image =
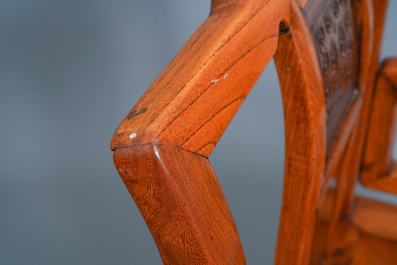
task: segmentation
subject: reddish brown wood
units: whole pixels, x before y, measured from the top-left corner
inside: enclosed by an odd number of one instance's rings
[[[397,253],[396,251],[397,247],[397,243],[393,241],[373,236],[366,235],[362,235],[359,242],[353,261],[352,265],[368,265],[377,264],[388,265],[392,265],[396,264],[397,257]]]
[[[287,27],[289,23],[289,1],[254,1],[213,1],[211,15],[189,40],[125,118],[116,131],[112,139],[111,147],[115,152],[115,163],[118,170],[142,214],[157,244],[164,263],[171,264],[245,264],[244,256],[234,223],[220,188],[218,184],[207,187],[211,182],[218,183],[207,158],[253,85],[276,50],[280,23]]]
[[[397,58],[392,58],[383,63],[379,71],[374,96],[374,102],[373,102],[365,153],[361,175],[361,182],[366,186],[372,188],[397,194],[397,170],[394,162],[392,158],[392,151],[394,144],[397,108]]]
[[[149,144],[116,150],[114,154],[114,160],[119,173],[145,220],[151,232],[162,257],[164,264],[245,264],[244,254],[234,222],[224,195],[213,170],[207,158],[181,149],[165,145],[158,145]]]
[[[372,84],[374,83],[386,6],[386,1],[377,1],[373,3],[369,1],[362,1],[357,4],[359,17],[362,27],[362,34],[359,88],[363,95],[363,102],[358,122],[354,126],[346,147],[340,160],[331,167],[328,160],[328,174],[323,185],[324,192],[319,205],[319,220],[317,224],[315,241],[319,245],[313,248],[311,264],[369,264],[389,264],[394,258],[390,251],[383,253],[385,257],[380,256],[373,250],[366,248],[374,242],[382,248],[396,251],[395,238],[383,239],[387,235],[395,235],[394,219],[397,212],[397,208],[373,201],[359,198],[353,201],[354,187],[362,159],[362,152],[368,126],[373,94]],[[336,189],[331,196],[327,189],[328,179],[335,177]],[[363,233],[372,234],[368,236]],[[370,129],[373,126],[371,121]]]
[[[340,165],[336,174],[337,181],[332,202],[332,207],[330,207],[331,212],[328,221],[328,229],[327,242],[325,246],[325,253],[328,260],[335,262],[340,262],[343,260],[344,263],[348,263],[351,259],[352,251],[355,247],[356,240],[342,235],[349,233],[354,234],[355,231],[350,228],[349,222],[341,222],[341,212],[343,205],[344,198],[346,194],[346,180],[348,177],[347,173],[349,170],[350,165],[346,163],[346,156],[351,155],[346,149],[341,159]],[[343,255],[337,254],[342,248],[343,250]],[[349,254],[345,253],[349,251]]]
[[[253,0],[251,1],[214,1],[212,7],[212,13],[187,42],[124,119],[116,131],[112,139],[111,146],[112,150],[149,143],[162,143],[185,149],[208,157],[252,87],[275,52],[277,45],[280,21],[284,21],[288,25],[289,13],[288,0],[269,1]]]
[[[384,20],[386,12],[387,0],[364,0],[357,3],[359,10],[359,15],[362,27],[361,48],[361,57],[360,62],[361,68],[359,80],[360,90],[363,94],[363,104],[360,112],[360,116],[358,121],[355,135],[352,139],[350,145],[350,156],[346,157],[346,163],[350,165],[346,173],[348,177],[346,180],[346,193],[342,209],[344,214],[349,214],[352,208],[352,204],[354,197],[354,189],[361,165],[365,139],[367,135],[371,105],[373,98],[373,90],[375,79],[376,70],[378,63],[379,54],[383,32]]]
[[[374,264],[391,265],[396,263],[397,257],[397,230],[396,226],[397,216],[397,206],[375,201],[360,197],[355,200],[356,205],[355,210],[351,218],[353,225],[358,228],[360,232],[360,236],[353,259],[352,265],[369,265]]]
[[[373,86],[387,1],[309,0],[213,0],[210,15],[188,41],[123,120],[113,136],[111,145],[117,170],[147,223],[165,264],[245,264],[244,254],[233,219],[208,157],[269,60],[274,56],[280,80],[284,110],[286,146],[284,188],[276,255],[276,264],[357,264],[372,243],[372,237],[384,237],[386,232],[394,236],[379,243],[393,248],[395,231],[391,226],[396,214],[385,214],[396,209],[358,199],[356,210],[352,211],[354,184],[359,171],[373,97]],[[395,109],[396,96],[386,98],[391,89],[375,98],[373,116]],[[390,135],[394,128],[390,119],[381,124],[387,127],[386,133]],[[391,80],[395,80],[394,70],[383,70]],[[328,188],[332,177],[337,182],[335,191]],[[366,221],[373,213],[379,217]],[[370,124],[380,121],[376,116]],[[321,28],[329,34],[323,36]]]
[[[280,42],[275,58],[276,65],[279,76],[283,99],[286,140],[286,150],[283,198],[276,255],[276,264],[307,264],[309,260],[316,216],[316,207],[320,190],[320,183],[325,163],[325,102],[321,76],[315,51],[308,29],[297,5],[291,3],[291,23],[289,32],[280,36]]]
[[[377,264],[394,264],[396,259],[397,241],[397,232],[395,224],[397,220],[397,206],[384,203],[360,197],[355,197],[355,207],[350,218],[341,218],[336,226],[332,227],[333,212],[331,209],[337,195],[335,190],[329,189],[323,205],[320,209],[319,216],[317,223],[313,249],[310,264],[314,265],[321,264],[358,264],[362,265]]]
[[[395,260],[394,254],[397,249],[395,234],[395,216],[397,212],[397,208],[369,200],[358,199],[350,220],[345,215],[351,213],[351,206],[354,183],[360,166],[363,142],[368,124],[368,115],[370,110],[373,94],[371,86],[375,77],[375,72],[378,58],[385,11],[386,1],[374,3],[363,1],[358,6],[363,34],[361,46],[361,67],[359,87],[364,96],[364,100],[359,123],[354,126],[346,149],[343,156],[337,155],[335,161],[328,160],[326,170],[323,190],[327,189],[328,180],[336,175],[336,190],[334,194],[319,205],[320,213],[319,217],[325,216],[326,222],[319,220],[317,225],[311,264],[394,264]],[[382,249],[382,256],[366,247],[374,242]],[[371,236],[359,235],[360,230],[363,233],[371,233]],[[388,146],[393,146],[389,141]]]
[[[346,146],[350,134],[357,120],[362,103],[362,94],[364,87],[357,82],[359,78],[359,51],[366,46],[359,47],[358,39],[360,38],[358,28],[359,18],[356,14],[360,11],[355,3],[347,0],[335,1],[331,0],[317,1],[313,0],[308,2],[304,9],[304,13],[311,32],[313,41],[315,45],[320,66],[326,99],[327,137],[327,161],[324,174],[323,184],[323,188],[336,171],[342,154]],[[365,70],[365,62],[360,68]],[[366,48],[362,53],[366,55]]]
[[[351,264],[353,260],[357,250],[357,245],[359,242],[361,236],[358,229],[353,225],[349,219],[341,220],[333,228],[329,227],[328,232],[328,236],[326,252],[327,257],[326,262],[322,262],[327,265],[342,264]]]
[[[310,29],[316,49],[322,75],[326,98],[327,128],[327,154],[330,155],[335,143],[346,133],[339,131],[347,125],[355,122],[344,122],[353,108],[355,110],[352,119],[356,119],[358,105],[354,104],[361,95],[358,85],[359,57],[359,48],[357,23],[356,8],[349,0],[342,0],[336,1],[330,0],[328,1],[309,1],[304,10],[306,15],[306,20]]]
[[[319,260],[328,264],[349,264],[352,260],[352,250],[356,248],[357,239],[341,236],[340,230],[346,223],[346,215],[350,213],[351,209],[352,196],[356,178],[361,161],[361,155],[365,130],[364,126],[367,126],[368,122],[367,118],[372,98],[372,90],[370,84],[373,82],[376,68],[374,67],[378,59],[380,42],[383,25],[383,16],[385,9],[385,2],[379,3],[374,12],[372,3],[369,1],[362,1],[356,6],[362,26],[362,36],[361,49],[359,89],[364,96],[363,106],[360,113],[361,117],[357,124],[354,118],[349,121],[354,126],[351,131],[349,140],[345,149],[342,143],[342,148],[336,149],[338,145],[337,141],[333,147],[334,149],[328,159],[322,191],[327,191],[328,183],[332,177],[336,177],[336,189],[332,197],[325,198],[328,193],[323,192],[322,198],[319,205],[320,213],[320,217],[325,214],[327,222],[325,229],[323,222],[318,223],[316,233],[316,242],[320,242],[321,247],[313,248],[312,259],[312,264],[318,264]],[[377,29],[374,33],[374,17],[376,17],[376,23]],[[353,230],[347,229],[353,233],[357,230],[356,226],[352,226]],[[373,35],[377,37],[373,43]],[[343,156],[340,155],[343,149]]]
[[[354,224],[363,232],[367,234],[391,240],[397,242],[397,206],[385,203],[379,202],[361,197],[357,197],[355,201],[355,209],[351,219]]]

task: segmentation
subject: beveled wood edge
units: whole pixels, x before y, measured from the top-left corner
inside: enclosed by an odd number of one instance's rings
[[[246,264],[242,247],[233,218],[222,190],[208,159],[194,153],[167,145],[157,144],[148,144],[139,146],[117,149],[114,153],[114,161],[117,169],[124,183],[135,202],[147,225],[155,241],[164,264]]]
[[[172,146],[174,146],[177,148],[181,148],[188,151],[207,157],[208,157],[212,150],[207,150],[204,152],[200,152],[195,149],[184,148],[179,145],[175,145],[174,142],[159,141],[155,140],[152,139],[148,141],[142,140],[142,137],[141,139],[137,139],[138,141],[133,144],[124,146],[123,145],[119,146],[113,146],[114,150],[118,149],[127,148],[147,144],[164,144]],[[312,149],[312,155],[321,153],[319,154],[321,155],[315,156],[315,159],[317,159],[321,162],[317,165],[314,171],[316,171],[315,174],[311,171],[312,176],[318,176],[316,177],[322,176],[322,175],[324,171],[322,167],[324,167],[324,161],[322,161],[323,156],[322,158],[321,151],[322,153],[321,146],[318,150]],[[346,140],[351,130],[351,127],[346,127],[346,129],[345,138],[339,141],[341,142],[340,147],[335,148],[337,149],[343,149],[343,147],[346,143]],[[142,114],[139,112],[141,112],[145,113],[147,109],[147,108],[137,108],[134,113],[133,111],[129,113],[126,117],[131,116],[137,117],[137,114]],[[312,196],[311,200],[314,201],[316,197],[318,197],[317,189],[319,189],[318,183],[315,182],[310,184],[310,187],[316,191],[314,195]],[[348,115],[353,117],[350,119],[354,119],[354,115],[356,115],[357,111],[360,107],[360,103],[354,103],[359,107],[354,107],[352,112],[351,110],[351,114]],[[326,140],[322,139],[323,135],[314,135],[316,136],[310,135],[314,138],[310,139],[317,142],[321,142]],[[289,26],[288,21],[289,20],[288,16],[283,19],[278,20],[281,21],[287,21],[286,26]],[[321,110],[317,112],[317,116],[319,112],[320,113],[325,116],[324,110],[319,109]],[[300,12],[298,8],[295,5],[295,11],[297,15]],[[322,123],[320,127],[324,126],[321,121],[321,117],[318,121],[316,117],[316,122]],[[224,13],[224,9],[230,8],[234,8],[235,7],[225,6],[226,7],[222,8]],[[312,124],[314,129],[315,126],[318,129],[319,124]],[[318,65],[318,61],[313,64],[316,68]],[[130,133],[132,134],[126,135],[130,137],[132,136],[134,132]],[[215,140],[214,142],[213,140],[213,145],[215,146],[217,140]],[[310,154],[307,158],[313,158]],[[303,256],[301,256],[298,258],[304,260],[305,258],[302,259]],[[321,85],[317,87],[322,89],[322,85]],[[314,56],[315,60],[317,60],[317,56]],[[222,135],[223,131],[220,133],[216,133]],[[286,170],[287,168],[287,159],[286,161]],[[337,163],[338,162],[333,163],[336,165]],[[329,166],[330,169],[333,166]],[[146,109],[145,111],[141,111],[145,109]],[[304,255],[305,254],[301,254],[299,255]],[[218,11],[220,10],[216,10],[214,11]],[[322,130],[321,128],[320,131]],[[304,175],[303,173],[302,176]]]
[[[309,260],[314,231],[316,216],[316,207],[320,191],[321,179],[324,172],[325,160],[326,137],[325,96],[318,60],[310,33],[297,3],[291,3],[291,20],[290,31],[279,38],[279,46],[275,58],[275,62],[279,77],[284,109],[286,147],[283,195],[275,264],[307,264]]]
[[[157,200],[162,205],[167,197],[171,200],[177,200],[176,209],[181,212],[180,216],[185,216],[189,203],[194,201],[196,196],[182,199],[190,193],[178,193],[179,187],[187,187],[191,185],[182,184],[186,181],[200,181],[203,177],[203,172],[212,169],[207,158],[239,107],[228,111],[228,117],[223,117],[221,130],[215,128],[215,136],[209,143],[213,143],[212,148],[205,150],[183,146],[187,139],[176,140],[172,137],[181,137],[180,133],[171,132],[166,138],[157,137],[166,131],[168,127],[148,127],[143,117],[149,116],[151,111],[162,104],[165,97],[156,97],[163,92],[163,86],[155,86],[168,78],[171,85],[174,80],[187,79],[181,90],[173,94],[163,111],[154,114],[165,124],[171,124],[178,109],[186,110],[183,104],[190,106],[197,101],[194,95],[195,86],[201,82],[195,82],[210,72],[216,77],[210,82],[208,87],[222,84],[221,80],[232,80],[233,76],[230,72],[233,66],[228,66],[229,60],[234,59],[227,57],[233,47],[238,47],[239,43],[233,43],[235,36],[243,34],[239,41],[244,41],[245,34],[239,22],[244,22],[243,29],[247,24],[253,41],[259,40],[259,44],[252,49],[260,49],[254,64],[254,76],[243,71],[251,71],[249,61],[240,66],[242,75],[241,79],[248,79],[245,95],[234,95],[241,103],[276,50],[280,22],[287,28],[289,21],[289,1],[268,1],[254,0],[242,5],[229,5],[213,10],[210,16],[185,45],[148,91],[130,112],[116,131],[112,139],[111,149],[115,151],[114,156],[116,167],[142,214],[155,240],[163,260],[164,264],[190,264],[195,260],[205,264],[245,264],[244,255],[238,235],[230,241],[224,236],[219,236],[213,233],[209,236],[202,236],[200,231],[206,231],[210,226],[202,228],[203,222],[195,220],[201,216],[192,216],[181,222],[182,228],[168,231],[171,235],[194,231],[193,236],[183,239],[179,247],[157,235],[175,221],[173,215],[157,205]],[[206,160],[208,165],[197,171],[191,171],[189,178],[179,177],[178,167],[189,167],[189,163],[180,158],[176,153],[187,154],[201,161]],[[203,202],[193,207],[190,211],[212,211],[214,205],[227,205],[226,200],[222,201],[220,196],[215,196],[212,203]],[[204,49],[197,45],[193,48],[200,38],[213,37],[214,31],[223,33],[215,36],[219,40],[214,42],[215,46]],[[199,52],[203,54],[198,71],[192,66],[183,72],[184,62]],[[140,185],[145,191],[145,182],[153,169],[157,173],[153,176],[164,176],[162,180],[153,179],[153,184],[149,185],[147,191],[139,192]],[[160,146],[172,151],[159,155],[160,149],[150,151],[151,146]],[[216,101],[220,98],[213,95],[208,107],[213,107],[224,103]],[[151,196],[150,190],[162,186],[161,196]],[[194,116],[188,115],[183,124],[187,128],[190,122],[197,123]],[[213,57],[219,56],[216,61],[206,58],[209,50],[215,50]],[[157,215],[148,214],[148,209],[156,209],[165,213]],[[230,95],[230,88],[233,84],[219,86]],[[271,21],[268,30],[263,26],[264,20]],[[173,70],[180,61],[181,68],[174,75]],[[162,182],[167,178],[173,184],[169,187]],[[237,21],[230,23],[230,16],[237,16]],[[228,224],[235,225],[230,213]],[[252,50],[242,51],[242,58]],[[261,35],[257,31],[265,31],[265,38]],[[271,42],[265,43],[267,39],[266,35],[270,36]],[[204,182],[200,187],[209,188]],[[240,85],[237,78],[234,86]],[[201,126],[209,125],[216,126],[205,122]],[[237,252],[230,247],[237,246]],[[255,16],[262,12],[268,12],[259,16]],[[213,246],[212,240],[219,242]],[[196,138],[196,143],[203,139]],[[193,79],[193,84],[187,84]],[[131,160],[131,155],[137,158]],[[193,193],[199,193],[199,188]],[[223,233],[221,228],[217,233]],[[149,125],[154,123],[152,118]],[[169,166],[163,167],[164,162]],[[220,113],[215,110],[214,115]],[[182,172],[191,169],[185,168]],[[261,62],[256,61],[262,57]],[[185,138],[192,137],[188,134]],[[167,76],[167,72],[173,73]]]
[[[244,1],[220,1],[220,5],[229,4],[212,12],[208,18],[199,28],[182,48],[121,123],[112,138],[111,150],[150,143],[159,143],[171,145],[180,148],[208,157],[252,87],[276,51],[280,24],[287,28],[289,21],[289,0],[273,0],[269,1],[254,0],[242,3]],[[245,41],[250,38],[250,42]]]

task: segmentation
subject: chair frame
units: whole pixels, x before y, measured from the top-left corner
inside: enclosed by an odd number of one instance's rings
[[[284,110],[286,151],[283,196],[275,264],[309,264],[319,207],[326,202],[329,179],[338,174],[337,196],[328,219],[330,224],[329,235],[338,228],[340,213],[350,214],[352,206],[355,182],[359,173],[371,108],[377,63],[387,0],[360,0],[356,2],[357,18],[360,28],[360,72],[358,78],[358,92],[344,119],[338,135],[331,147],[327,146],[326,99],[320,66],[310,31],[302,11],[308,1],[302,0],[212,0],[211,12],[208,18],[197,30],[122,121],[113,136],[111,144],[116,168],[144,218],[151,232],[165,264],[245,264],[244,252],[228,205],[208,159],[213,149],[271,58],[274,57],[280,81]],[[335,246],[330,238],[328,248],[331,257]]]

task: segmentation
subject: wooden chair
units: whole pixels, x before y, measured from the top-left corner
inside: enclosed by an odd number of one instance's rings
[[[355,179],[360,175],[363,184],[371,188],[397,193],[397,172],[390,157],[394,128],[397,79],[397,62],[395,58],[387,61],[378,69],[378,59],[386,5],[386,0],[212,0],[211,12],[207,20],[202,24],[127,115],[114,134],[111,142],[116,168],[143,216],[155,240],[164,264],[245,264],[245,258],[236,227],[224,196],[208,158],[216,144],[270,59],[274,57],[279,76],[284,108],[286,153],[283,197],[275,264],[397,264],[397,207],[354,196]]]

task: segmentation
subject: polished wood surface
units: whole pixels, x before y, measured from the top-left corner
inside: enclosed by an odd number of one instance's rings
[[[244,252],[234,222],[224,195],[213,170],[207,158],[185,150],[162,144],[149,144],[139,146],[115,150],[114,159],[117,170],[144,218],[152,234],[160,253],[164,264],[245,264]]]
[[[111,146],[112,150],[149,143],[162,143],[185,149],[199,154],[208,157],[249,92],[276,51],[280,23],[284,20],[284,25],[288,25],[289,15],[289,1],[267,1],[253,0],[251,1],[216,1],[212,3],[212,12],[208,18],[191,37],[124,119],[113,136]]]
[[[366,186],[375,189],[397,194],[397,171],[395,164],[392,158],[392,153],[394,144],[397,100],[397,58],[392,58],[385,61],[380,67],[377,80],[371,114],[365,153],[363,163],[361,177],[361,182]]]
[[[311,264],[394,264],[396,247],[395,230],[395,217],[397,210],[395,206],[383,204],[372,200],[354,197],[354,189],[357,178],[360,174],[360,170],[362,163],[362,155],[364,148],[368,130],[377,126],[370,120],[371,110],[373,113],[374,91],[375,80],[387,1],[361,1],[358,7],[362,35],[361,44],[359,90],[363,96],[363,100],[358,121],[354,122],[353,128],[346,146],[334,165],[325,179],[324,185],[318,208],[319,212],[311,259]],[[331,193],[328,184],[332,178],[335,184],[335,188]],[[372,244],[377,246],[371,249]],[[389,141],[388,146],[392,146]]]
[[[237,230],[225,198],[208,158],[247,95],[270,59],[274,57],[280,81],[284,111],[286,149],[283,196],[275,264],[372,264],[364,262],[378,259],[368,251],[375,242],[382,247],[387,257],[380,259],[380,264],[389,264],[397,237],[394,226],[397,216],[397,207],[354,197],[354,187],[361,168],[368,128],[377,127],[369,130],[362,180],[365,184],[379,182],[380,177],[372,172],[378,165],[390,160],[389,141],[394,130],[395,90],[389,81],[397,79],[395,59],[388,62],[381,68],[374,97],[374,86],[387,1],[381,0],[317,0],[213,0],[209,17],[192,36],[123,120],[113,135],[111,145],[117,170],[138,207],[150,230],[165,264],[245,264],[244,254]],[[389,184],[397,179],[392,162],[388,162]]]
[[[397,222],[397,206],[372,200],[365,198],[359,197],[355,199],[355,209],[353,214],[351,218],[352,222],[364,233],[375,236],[383,238],[397,242],[397,226],[395,225]]]
[[[333,205],[335,200],[338,196],[335,189],[328,189],[323,205],[325,207],[320,207],[316,227],[316,233],[314,239],[310,264],[314,265],[321,264],[354,264],[359,265],[384,264],[395,264],[397,251],[397,230],[395,224],[397,220],[397,206],[361,197],[355,197],[354,202],[355,208],[349,218],[343,217],[334,225],[332,224],[333,220]]]
[[[368,265],[377,264],[388,265],[392,265],[396,264],[397,256],[397,251],[396,253],[397,246],[397,242],[373,236],[366,235],[362,235],[360,239],[359,243],[356,249],[355,254],[352,265]]]
[[[291,4],[291,21],[290,30],[285,34],[281,35],[278,50],[274,58],[279,76],[284,108],[286,154],[285,155],[284,184],[282,205],[275,264],[307,264],[309,259],[316,217],[316,207],[321,185],[321,176],[324,170],[325,162],[326,135],[325,128],[325,104],[324,91],[317,59],[315,49],[311,41],[310,33],[305,24],[304,19],[297,5]]]
[[[352,204],[354,197],[354,192],[357,179],[359,175],[362,162],[362,156],[364,149],[369,123],[370,112],[373,99],[373,91],[375,83],[376,72],[378,65],[380,49],[382,41],[384,24],[388,0],[366,0],[359,3],[360,10],[359,15],[362,26],[361,51],[361,59],[360,57],[361,67],[359,81],[363,95],[363,105],[361,109],[359,119],[355,127],[356,132],[352,135],[348,150],[351,154],[345,158],[345,163],[350,165],[347,170],[345,183],[346,187],[346,192],[343,203],[342,213],[346,215],[350,213],[352,209]]]
[[[231,215],[214,173],[207,159],[216,144],[266,65],[273,56],[277,48],[279,32],[285,30],[289,24],[289,1],[261,1],[212,1],[211,13],[209,17],[189,40],[124,119],[112,137],[111,147],[115,152],[114,158],[116,167],[140,210],[153,236],[165,264],[245,264],[244,253]]]

